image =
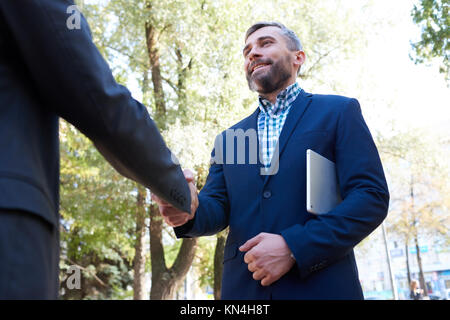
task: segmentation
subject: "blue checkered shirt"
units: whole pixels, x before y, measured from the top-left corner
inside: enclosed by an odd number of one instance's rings
[[[270,167],[270,163],[276,146],[284,124],[292,104],[295,100],[301,91],[301,89],[297,82],[296,82],[278,94],[276,102],[272,106],[271,102],[266,99],[259,97],[259,106],[260,112],[258,116],[258,135],[263,165],[266,168]]]

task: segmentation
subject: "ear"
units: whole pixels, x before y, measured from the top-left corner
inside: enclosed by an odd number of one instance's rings
[[[294,54],[294,62],[293,60],[294,66],[298,66],[298,68],[301,68],[306,59],[306,57],[304,51],[300,51],[295,51]]]

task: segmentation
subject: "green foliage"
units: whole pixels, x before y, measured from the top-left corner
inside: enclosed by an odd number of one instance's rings
[[[197,251],[196,258],[193,263],[193,266],[197,271],[199,287],[206,288],[207,286],[212,287],[214,286],[214,254],[216,243],[216,237],[210,237],[203,237],[199,239],[199,248],[202,249]]]
[[[448,141],[442,137],[423,130],[417,130],[400,133],[383,141],[380,150],[388,176],[388,180],[391,196],[390,211],[387,220],[389,230],[407,242],[415,237],[430,237],[443,240],[448,239],[448,232],[450,228],[450,218],[448,214],[450,199],[449,194],[450,184],[447,178],[450,174],[450,166],[443,160],[449,156]]]
[[[449,41],[450,37],[450,21],[449,10],[450,0],[420,0],[420,6],[414,6],[412,13],[413,21],[421,27],[421,40],[412,44],[415,56],[412,59],[417,63],[423,63],[427,61],[431,61],[434,58],[441,60],[440,71],[446,75],[446,79],[449,80],[450,64],[450,45]]]
[[[246,0],[205,0],[201,1],[159,0],[118,0],[86,1],[80,6],[90,25],[94,42],[110,64],[117,81],[135,88],[133,92],[147,107],[152,116],[156,115],[153,87],[145,29],[146,23],[150,23],[157,31],[158,46],[166,110],[164,127],[162,133],[168,145],[176,155],[184,168],[193,168],[197,174],[197,185],[199,189],[203,186],[208,172],[210,154],[216,135],[251,113],[257,106],[256,94],[249,91],[243,71],[242,51],[245,31],[255,22],[263,20],[278,20],[298,33],[308,58],[300,77],[313,85],[329,81],[334,66],[365,46],[364,29],[369,20],[365,14],[355,14],[355,7],[341,8],[335,0],[257,2]],[[105,299],[130,298],[130,287],[132,283],[132,265],[136,235],[137,188],[135,184],[116,173],[86,138],[67,123],[61,122],[61,177],[62,253],[61,258],[62,274],[68,265],[75,264],[82,266],[85,280],[82,294],[76,295],[69,291],[63,298]],[[213,287],[214,236],[200,239],[193,266],[201,285]],[[175,239],[172,229],[168,228],[163,234],[166,262],[169,267],[176,258],[181,242]],[[147,258],[147,271],[151,267]]]
[[[63,274],[66,265],[78,265],[92,272],[83,271],[83,275],[89,278],[96,274],[102,275],[107,287],[99,285],[98,292],[102,292],[102,297],[107,298],[117,290],[121,291],[129,284],[127,280],[119,290],[120,285],[126,278],[130,279],[130,265],[134,255],[134,215],[136,204],[134,198],[135,184],[121,177],[102,157],[89,141],[73,127],[62,120],[60,129],[61,149],[61,234],[61,269]],[[92,281],[94,287],[100,283]],[[91,298],[97,296],[91,294]]]

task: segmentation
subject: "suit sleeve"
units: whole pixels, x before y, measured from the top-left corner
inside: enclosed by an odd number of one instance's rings
[[[340,189],[343,200],[335,209],[328,213],[315,216],[304,225],[295,225],[283,231],[282,235],[296,258],[301,277],[305,277],[314,272],[329,265],[350,253],[354,246],[367,236],[383,221],[387,214],[389,201],[389,193],[378,152],[368,128],[363,118],[358,101],[350,98],[340,113],[337,128],[335,145],[336,165]]]
[[[45,107],[71,123],[92,140],[96,147],[118,172],[151,189],[154,193],[183,211],[190,212],[190,192],[180,167],[172,161],[172,156],[157,128],[143,105],[134,99],[126,88],[116,83],[109,67],[92,41],[89,27],[85,18],[81,15],[79,28],[69,29],[68,24],[69,19],[74,12],[69,10],[74,1],[52,0],[1,0],[0,5],[0,13],[15,41],[15,45]]]
[[[178,238],[188,238],[212,235],[221,231],[227,227],[229,223],[229,204],[223,168],[222,164],[213,163],[210,168],[208,176],[205,185],[199,193],[199,205],[194,218],[184,225],[179,227],[174,228],[175,233]],[[214,159],[214,150],[211,157]]]

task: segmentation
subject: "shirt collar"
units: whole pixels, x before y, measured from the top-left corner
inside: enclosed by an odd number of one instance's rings
[[[278,94],[275,104],[273,104],[268,100],[259,96],[259,107],[260,111],[268,115],[273,118],[277,117],[295,100],[299,93],[300,93],[301,89],[297,82],[294,83],[283,90]]]

